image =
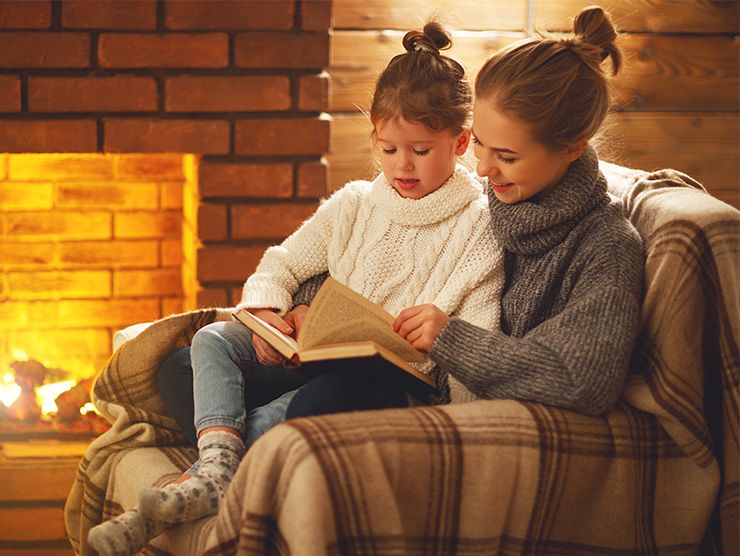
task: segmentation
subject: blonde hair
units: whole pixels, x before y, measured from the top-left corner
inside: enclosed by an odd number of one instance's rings
[[[375,130],[380,122],[399,118],[412,122],[420,122],[433,131],[449,131],[454,134],[460,133],[468,125],[472,106],[472,92],[463,67],[451,58],[441,55],[440,51],[451,47],[450,36],[439,23],[430,20],[421,31],[409,31],[403,38],[402,43],[407,52],[393,57],[377,80],[370,112],[370,119]]]
[[[475,90],[477,98],[492,101],[500,110],[529,124],[537,141],[553,150],[558,150],[593,138],[602,126],[610,106],[609,83],[601,65],[607,58],[611,58],[612,74],[617,75],[623,58],[616,44],[617,33],[608,15],[599,6],[590,6],[580,11],[574,19],[574,34],[564,39],[545,37],[528,39],[512,44],[493,55],[483,66],[476,79]]]

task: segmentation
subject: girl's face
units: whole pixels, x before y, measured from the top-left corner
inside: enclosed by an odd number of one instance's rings
[[[473,140],[475,156],[478,160],[476,171],[481,177],[485,177],[498,200],[506,204],[512,204],[532,198],[548,191],[560,181],[566,173],[571,162],[579,157],[586,145],[585,141],[558,151],[553,151],[535,140],[531,135],[528,124],[501,111],[491,99],[477,99],[474,104]]]
[[[399,118],[390,120],[382,120],[376,127],[377,139],[384,176],[401,197],[412,199],[419,199],[441,187],[454,172],[457,155],[463,154],[467,148],[470,138],[470,130],[463,130],[458,136],[446,131],[432,131],[420,122],[409,122]]]

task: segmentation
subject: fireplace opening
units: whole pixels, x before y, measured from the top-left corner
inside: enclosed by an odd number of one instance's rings
[[[52,436],[97,436],[107,426],[94,410],[89,395],[93,375],[104,366],[112,351],[112,337],[115,330],[193,308],[195,231],[192,203],[196,189],[197,156],[177,154],[0,154],[0,439],[23,439]]]

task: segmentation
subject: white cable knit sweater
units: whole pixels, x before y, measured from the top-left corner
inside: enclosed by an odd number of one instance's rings
[[[491,233],[488,201],[479,182],[467,169],[458,165],[452,176],[441,188],[418,200],[401,198],[381,173],[373,182],[354,181],[337,191],[320,206],[314,215],[280,245],[271,247],[265,253],[255,272],[245,283],[242,299],[237,308],[275,308],[282,314],[290,310],[292,295],[303,281],[328,270],[331,276],[381,306],[394,315],[413,305],[432,303],[445,312],[489,330],[499,329],[499,302],[503,283],[503,263],[502,250]],[[450,383],[452,401],[463,401],[472,397],[462,385]]]

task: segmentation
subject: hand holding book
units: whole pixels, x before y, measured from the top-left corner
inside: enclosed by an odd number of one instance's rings
[[[265,340],[258,335],[254,335],[252,341],[253,347],[256,355],[260,363],[269,366],[276,366],[284,362],[285,357],[282,355]],[[278,314],[269,309],[256,309],[250,311],[253,315],[272,326],[287,336],[294,337],[295,333],[295,329],[287,322],[288,314],[285,319],[281,318]]]
[[[406,340],[416,349],[427,354],[431,351],[434,342],[444,326],[449,322],[450,317],[433,304],[424,304],[407,308],[400,312],[393,324],[393,330]]]

